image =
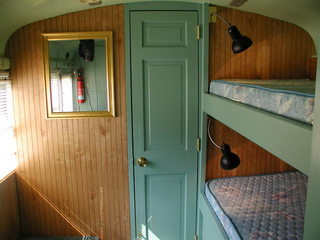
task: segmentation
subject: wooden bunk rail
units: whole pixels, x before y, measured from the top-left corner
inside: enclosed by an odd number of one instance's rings
[[[203,111],[247,138],[299,170],[306,174],[309,172],[309,168],[312,134],[312,127],[308,125],[271,113],[224,98],[214,95],[205,93],[203,96]]]

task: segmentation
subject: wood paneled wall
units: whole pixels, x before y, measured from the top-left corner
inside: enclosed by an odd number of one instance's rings
[[[310,79],[314,80],[316,79],[317,61],[317,57],[313,56],[315,57],[310,58],[309,65],[309,75]]]
[[[210,47],[209,74],[211,79],[229,79],[233,78],[256,79],[280,79],[309,78],[311,73],[310,68],[310,59],[315,53],[315,49],[314,44],[310,36],[302,29],[292,24],[259,15],[223,8],[218,8],[218,13],[230,22],[238,27],[242,34],[250,37],[253,41],[252,47],[245,51],[236,55],[231,52],[231,39],[227,32],[227,26],[219,18],[216,24],[210,24]],[[276,157],[221,123],[217,121],[213,121],[213,136],[218,143],[224,142],[229,143],[233,151],[239,155],[242,160],[241,164],[237,169],[230,171],[223,170],[220,165],[221,152],[208,141],[206,179],[214,178],[280,172],[293,170],[293,168]]]
[[[20,216],[21,227],[22,231],[25,236],[33,236],[37,237],[48,236],[80,236],[84,234],[81,229],[77,229],[76,223],[75,225],[72,219],[66,219],[63,213],[61,213],[59,209],[56,209],[54,205],[44,196],[35,189],[30,182],[20,175],[17,175],[17,180],[18,198],[20,209],[22,209]]]
[[[34,212],[39,216],[37,220],[45,230],[41,234],[50,235],[61,235],[65,229],[63,224],[55,224],[64,220],[52,220],[48,204],[44,203],[37,194],[35,190],[48,200],[62,214],[55,214],[54,219],[62,215],[67,219],[71,219],[81,231],[89,235],[98,235],[102,240],[107,239],[126,240],[130,238],[129,215],[129,202],[127,152],[124,59],[124,13],[122,4],[73,13],[30,24],[16,31],[11,37],[8,44],[7,52],[11,60],[11,64],[16,132],[19,165],[17,172],[32,185],[34,189],[19,180],[19,187],[22,198],[29,202],[35,202],[30,205],[20,201],[21,212],[24,222],[22,235],[26,236],[35,234],[39,226],[33,223],[29,213]],[[113,31],[114,41],[114,61],[116,108],[117,118],[61,119],[46,119],[44,90],[44,80],[41,41],[41,33],[60,32],[95,31],[108,31]]]
[[[206,173],[207,180],[208,179],[226,177],[251,175],[258,174],[282,172],[293,171],[295,169],[278,158],[244,137],[223,124],[216,120],[211,123],[211,135],[218,144],[224,142],[229,144],[232,151],[236,153],[240,157],[241,163],[235,170],[225,170],[220,167],[220,159],[222,155],[220,150],[212,145],[208,138],[208,149],[207,156],[208,154]]]
[[[224,8],[218,8],[218,14],[225,18],[231,23],[237,26],[242,34],[250,37],[254,44],[247,50],[239,54],[233,54],[231,48],[231,39],[227,31],[227,25],[219,19],[215,24],[210,23],[210,56],[209,73],[210,79],[229,79],[233,78],[256,79],[281,79],[308,78],[310,69],[309,64],[309,60],[315,53],[315,47],[313,41],[308,33],[300,27],[286,22],[255,14]]]
[[[19,240],[21,236],[20,235],[20,227],[19,210],[17,197],[16,178],[15,174],[13,173],[6,178],[0,181],[0,240]]]

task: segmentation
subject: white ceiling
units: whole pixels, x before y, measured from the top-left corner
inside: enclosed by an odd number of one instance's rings
[[[0,0],[0,56],[3,55],[6,43],[11,34],[19,28],[27,24],[40,20],[68,13],[92,8],[85,4],[81,4],[79,0]],[[317,47],[320,43],[320,0],[249,0],[240,7],[235,9],[256,13],[294,23],[308,31],[314,40]],[[201,3],[206,2],[215,5],[229,7],[230,0],[190,0],[187,2],[194,2]],[[132,2],[139,2],[136,0],[102,0],[102,4],[97,7]],[[147,2],[154,1],[161,1],[159,0],[150,0]],[[175,0],[180,2],[183,0]]]

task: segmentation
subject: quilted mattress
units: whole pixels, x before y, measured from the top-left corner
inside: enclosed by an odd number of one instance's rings
[[[306,175],[300,172],[290,172],[286,173],[226,178],[209,180],[206,184],[205,194],[227,234],[231,240],[265,240],[269,239],[286,240],[296,240],[303,239],[304,213],[306,197],[307,179]]]
[[[226,98],[264,110],[296,120],[310,124],[312,124],[313,118],[314,97],[315,85],[315,81],[309,80],[251,80],[234,79],[226,81],[216,80],[211,81],[209,92]]]

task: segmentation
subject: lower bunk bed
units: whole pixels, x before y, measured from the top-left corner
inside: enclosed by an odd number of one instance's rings
[[[209,180],[206,184],[205,194],[207,199],[224,229],[229,239],[236,240],[246,240],[279,239],[298,240],[303,239],[304,213],[306,197],[307,181],[307,176],[297,171],[285,173],[226,178]]]
[[[303,239],[304,214],[309,166],[312,137],[313,106],[314,98],[313,94],[314,82],[306,80],[284,81],[268,81],[250,80],[246,82],[234,80],[228,83],[216,80],[211,83],[210,92],[202,94],[203,109],[202,122],[204,130],[207,123],[207,116],[210,116],[284,161],[299,171],[286,173],[227,178],[210,180],[205,184],[206,155],[201,156],[198,204],[199,208],[198,217],[198,227],[199,239],[204,240],[265,240],[269,239],[286,240],[296,240]],[[201,133],[203,140],[207,138],[205,130]],[[201,147],[206,148],[206,140]],[[285,86],[290,88],[284,90]]]

